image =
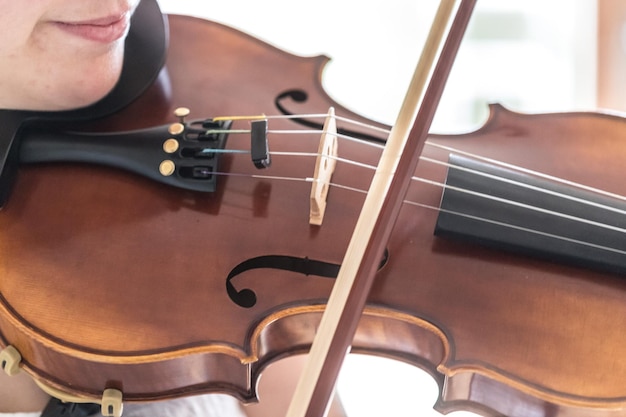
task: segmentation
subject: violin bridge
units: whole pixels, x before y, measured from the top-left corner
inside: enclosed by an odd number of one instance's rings
[[[310,197],[310,209],[309,224],[321,226],[326,208],[328,189],[329,191],[331,177],[335,169],[337,158],[337,132],[334,108],[330,107],[325,121],[318,150]]]

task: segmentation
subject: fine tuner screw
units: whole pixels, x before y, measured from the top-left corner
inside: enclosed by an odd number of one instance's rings
[[[190,109],[185,107],[180,107],[176,109],[175,108],[174,114],[179,120],[180,123],[183,124],[185,123],[185,119],[190,113]]]
[[[179,120],[180,122],[174,123],[170,126],[168,130],[171,135],[178,135],[182,134],[185,130],[185,119],[190,113],[190,109],[184,107],[180,107],[174,110],[174,114]]]

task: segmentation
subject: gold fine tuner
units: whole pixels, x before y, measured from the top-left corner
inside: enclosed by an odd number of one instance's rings
[[[179,120],[178,122],[171,125],[168,130],[170,134],[175,135],[181,135],[185,130],[185,119],[190,113],[190,109],[183,107],[179,107],[174,110],[174,114]]]
[[[174,115],[178,118],[180,123],[183,124],[185,123],[185,119],[190,113],[190,109],[185,107],[179,107],[174,110]]]

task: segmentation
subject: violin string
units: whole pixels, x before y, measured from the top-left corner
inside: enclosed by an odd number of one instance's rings
[[[337,137],[338,138],[357,143],[360,145],[380,149],[380,150],[384,149],[384,145],[382,144],[363,140],[349,135],[323,130],[312,130],[308,131],[302,130],[268,130],[268,135],[269,133],[278,134],[311,134],[311,133],[319,135],[326,134]]]
[[[418,177],[412,177],[412,179],[447,189],[479,197],[485,199],[518,207],[537,212],[550,215],[561,218],[615,231],[622,233],[626,233],[626,229],[608,224],[587,219],[548,209],[516,201],[466,189]],[[512,181],[512,183],[522,186],[525,184]],[[608,208],[608,206],[604,206],[601,208]]]
[[[477,216],[433,206],[421,203],[406,201],[404,203],[428,209],[474,220],[524,232],[568,242],[607,251],[626,255],[626,251],[617,248],[600,245],[594,243],[571,238],[564,236],[545,232],[540,230],[527,228],[522,226],[502,222]]]
[[[229,120],[244,120],[275,119],[325,119],[329,116],[328,113],[312,113],[310,114],[284,115],[268,115],[246,116],[221,116],[213,118],[212,121]],[[333,119],[357,126],[362,127],[388,135],[390,133],[390,129],[384,128],[373,124],[355,120],[350,118],[343,117],[335,114]]]
[[[384,134],[389,135],[390,131],[390,129],[384,128],[374,125],[370,123],[361,122],[356,120],[351,119],[340,116],[335,116],[335,119],[341,121],[358,126],[366,128],[370,130],[376,131]]]
[[[626,201],[626,196],[610,192],[554,176],[549,175],[538,171],[528,169],[501,161],[447,146],[435,143],[427,140],[426,145],[449,151],[449,152],[470,157],[479,160],[523,173],[535,176],[552,181],[598,194],[624,201]]]
[[[268,115],[264,114],[254,115],[246,115],[224,116],[218,116],[211,119],[213,121],[254,121],[259,120],[282,119],[300,119],[307,118],[311,119],[320,118],[324,118],[328,117],[328,113],[310,113],[312,114],[282,115]]]
[[[304,130],[300,129],[296,130],[287,130],[283,129],[281,130],[268,130],[266,134],[275,134],[279,135],[283,134],[288,135],[321,135],[326,134],[334,136],[338,138],[357,143],[363,146],[367,146],[379,149],[384,149],[384,145],[359,139],[352,136],[340,133],[323,130],[316,130],[312,129]],[[247,129],[209,129],[202,132],[206,135],[233,134],[251,134],[251,130]],[[228,153],[222,150],[217,152]]]
[[[424,145],[441,149],[461,155],[468,156],[489,163],[556,182],[609,197],[621,200],[626,202],[626,196],[621,195],[568,180],[518,166],[501,161],[440,144],[427,140]],[[320,130],[271,130],[267,133],[280,134],[333,134],[340,138],[356,142],[362,145],[383,149],[384,145],[352,137],[348,135]],[[230,119],[243,120],[253,120],[261,118],[272,119],[298,119],[307,118],[311,119],[320,118],[324,119],[328,117],[328,113],[313,113],[309,114],[289,115],[253,116],[234,117]],[[385,134],[389,134],[390,130],[375,125],[336,115],[334,115],[335,120],[341,121]],[[217,130],[209,132],[218,133],[250,133],[250,130]],[[224,120],[229,119],[226,117],[215,118],[215,120],[221,119]]]
[[[279,180],[283,180],[293,182],[302,182],[311,183],[316,182],[320,183],[323,181],[310,177],[298,177],[276,176],[256,174],[242,173],[235,173],[219,171],[215,171],[210,174],[221,176],[238,177],[245,177],[257,179]],[[331,182],[329,182],[328,185],[335,188],[346,190],[362,194],[367,194],[367,191],[365,190],[350,186]]]
[[[464,167],[452,165],[449,163],[422,156],[420,156],[420,160],[444,166],[448,168],[454,168],[465,171],[472,174],[481,176],[540,192],[598,208],[626,215],[626,211],[618,208],[599,203],[543,188],[532,185]],[[527,169],[496,160],[449,147],[427,142],[428,145],[440,148],[477,159],[524,173],[534,175],[538,177],[550,180],[605,196],[617,198],[626,202],[626,197],[553,176],[548,175],[537,171]],[[375,166],[348,159],[330,155],[322,155],[327,158],[355,166],[358,166],[372,170],[376,170]],[[313,157],[317,157],[321,154],[309,152],[290,152],[272,151],[269,155]],[[249,154],[251,151],[236,149],[212,149],[208,152],[219,153],[232,153]],[[297,130],[295,131],[277,131],[281,133],[300,134],[320,133],[324,131],[307,131]],[[413,177],[412,180],[424,180],[417,177]],[[381,146],[374,143],[375,147]]]
[[[431,141],[426,141],[426,145],[462,155],[520,172],[617,199],[626,201],[626,197],[553,176],[447,146],[438,144]],[[625,233],[626,229],[526,204],[448,185],[443,183],[414,176],[412,181],[418,181],[439,187],[443,189],[454,189],[460,192],[472,194],[479,197],[493,200],[527,209],[532,210],[586,224]],[[531,189],[599,208],[616,212],[620,214],[626,214],[624,210],[554,191],[467,168],[453,165],[449,163],[422,156],[419,158],[426,162],[433,163],[462,170],[514,185]],[[497,222],[490,219],[452,212],[439,207],[429,206],[421,203],[404,200],[404,203],[416,206],[420,206],[439,211],[444,211],[459,216],[471,217],[477,220],[548,236],[591,246],[603,247],[587,242],[579,241],[562,236],[551,235],[538,230],[527,229],[516,225]],[[268,134],[314,135],[331,134],[339,138],[369,145],[382,150],[384,145],[369,142],[346,135],[322,130],[312,130],[268,130]],[[253,174],[220,173],[214,173],[220,175],[241,175],[259,179],[266,179],[311,182],[317,181],[313,178],[305,178],[287,177]],[[376,170],[375,166],[331,155],[323,155],[324,157],[371,170]],[[293,156],[316,157],[321,156],[316,152],[282,152],[272,151],[270,155],[285,156]],[[358,124],[363,127],[375,129],[387,133],[389,131],[375,126],[335,116],[339,120]],[[266,118],[277,118],[313,117],[327,118],[327,114],[311,114],[307,115],[270,116]],[[329,182],[329,186],[348,190],[360,193],[366,193],[366,191],[348,186]],[[249,134],[250,130],[216,130],[209,133],[238,133]],[[250,153],[245,150],[223,150],[222,153]],[[611,249],[616,251],[620,249]]]
[[[626,233],[626,229],[608,224],[582,218],[516,201],[462,188],[449,185],[441,182],[420,177],[414,176],[410,180],[435,186],[442,189],[447,189],[506,204],[581,223],[622,233]],[[446,166],[450,168],[460,169],[472,174],[486,176],[498,181],[502,181],[512,185],[531,189],[535,191],[547,193],[560,198],[569,199],[584,204],[588,204],[601,209],[613,211],[625,215],[626,211],[610,206],[578,198],[562,193],[535,186],[521,182],[497,176],[472,169],[458,166],[445,162],[434,160],[430,158],[420,157],[421,160]],[[221,172],[215,174],[222,175],[248,176],[259,179],[266,179],[311,182],[317,181],[313,178],[288,177],[251,174],[236,174]],[[377,167],[342,158],[325,155],[328,157],[346,163],[373,170]],[[290,156],[302,156],[317,157],[318,153],[282,152],[281,155]],[[329,186],[365,193],[367,192],[353,187],[330,182]],[[405,203],[416,205],[420,203],[405,200]]]
[[[591,192],[624,201],[626,201],[626,196],[614,193],[561,178],[525,168],[487,157],[440,144],[427,140],[424,145],[445,150],[449,152],[470,157],[479,160],[527,174]],[[341,121],[385,134],[389,134],[390,130],[368,123],[361,122],[353,119],[335,115],[335,119]],[[318,130],[311,132],[317,134],[334,134],[339,138],[356,142],[362,145],[369,146],[380,149],[384,149],[384,145],[352,137],[348,135]],[[285,119],[304,118],[327,118],[329,114],[321,113],[315,114],[293,115],[286,115],[268,116],[268,118],[281,118]],[[268,133],[280,134],[284,132],[291,134],[301,134],[307,131],[300,130],[294,131],[273,130]]]
[[[453,165],[447,162],[441,161],[431,158],[420,156],[420,160],[450,168],[458,169],[476,175],[507,183],[572,201],[621,214],[626,215],[626,210],[621,209],[574,196],[502,177],[469,168]],[[467,156],[470,156],[525,173],[531,173],[536,176],[571,186],[611,197],[618,195],[580,184],[562,179],[535,171],[526,169],[510,164],[488,158],[482,157],[460,150],[457,152],[453,148],[445,147],[445,148]],[[365,168],[371,170],[375,170],[376,166],[367,164],[341,157],[330,155],[323,155],[324,157],[348,164]],[[317,157],[322,155],[316,152],[290,152],[272,151],[269,155],[278,156],[309,157]],[[249,154],[250,152],[246,150],[229,149],[227,150],[210,150],[210,152],[221,153],[232,153]],[[424,182],[428,180],[413,176],[412,180]],[[433,146],[442,147],[437,144],[430,143]],[[626,200],[623,196],[617,196],[622,200]],[[445,187],[444,183],[439,185]]]
[[[405,204],[426,209],[445,213],[511,229],[533,234],[597,249],[626,255],[626,251],[616,248],[571,238],[521,226],[447,209],[409,200],[403,200]],[[620,232],[626,232],[626,230],[602,223],[590,221],[573,216],[564,215],[560,213],[504,199],[499,198],[485,194],[463,189],[438,182],[421,178],[413,177],[413,179],[432,185],[443,188],[453,189],[462,192],[468,192],[483,198],[489,198],[509,204],[515,204],[528,209],[542,211],[548,214],[560,217],[565,217],[571,220],[587,223],[593,226],[608,228]],[[258,179],[280,180],[311,183],[319,180],[310,177],[304,178],[237,173],[215,172],[216,175],[247,177]],[[357,188],[330,182],[328,185],[334,188],[342,189],[366,195],[368,191]]]
[[[591,206],[601,209],[614,212],[619,214],[626,215],[626,210],[600,203],[545,188],[514,180],[488,173],[465,167],[459,166],[431,158],[421,156],[420,160],[450,168],[457,169],[471,174],[480,176],[512,185],[543,193],[575,202]],[[414,180],[418,180],[418,177],[413,177]],[[588,186],[587,190],[591,190],[592,188]],[[571,183],[566,185],[571,185]]]
[[[354,166],[362,167],[368,169],[373,170],[377,167],[372,165],[363,163],[353,160],[332,155],[324,154],[320,154],[316,152],[312,153],[300,152],[285,152],[275,151],[270,153],[270,155],[283,156],[296,156],[315,157],[322,156],[335,161],[340,162]]]
[[[376,166],[359,162],[354,160],[326,154],[320,154],[317,152],[305,152],[273,151],[268,154],[274,156],[310,157],[316,157],[323,156],[336,161],[355,166],[358,166],[372,170],[376,170]],[[250,150],[236,149],[208,149],[205,153],[228,154],[250,154]]]

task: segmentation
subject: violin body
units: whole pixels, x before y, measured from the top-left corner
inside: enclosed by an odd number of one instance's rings
[[[126,401],[146,401],[212,392],[226,392],[244,401],[255,401],[258,376],[272,360],[308,351],[334,280],[275,268],[250,268],[230,281],[237,289],[253,289],[258,300],[251,308],[235,303],[226,290],[227,275],[240,263],[262,256],[286,256],[340,265],[365,196],[348,188],[331,187],[323,225],[308,224],[310,183],[248,176],[261,173],[246,156],[223,154],[221,164],[224,172],[245,174],[219,177],[215,193],[202,194],[169,187],[115,169],[79,164],[53,164],[22,167],[10,199],[1,213],[0,329],[2,346],[12,345],[23,355],[22,367],[43,384],[80,397],[98,399],[106,388],[120,389]],[[437,408],[443,411],[464,409],[496,416],[626,416],[626,282],[622,277],[434,237],[437,211],[405,203],[401,211],[351,350],[400,360],[428,370],[442,387]],[[309,93],[308,101],[289,103],[294,113],[325,112],[331,104],[340,115],[366,121],[331,100],[320,85],[326,57],[303,58],[292,56],[232,29],[191,17],[169,16],[170,42],[167,66],[153,87],[124,111],[83,129],[127,130],[174,122],[173,108],[186,105],[198,117],[272,113],[277,94],[298,88]],[[492,105],[490,118],[480,130],[462,135],[431,135],[430,141],[623,195],[621,162],[626,159],[626,120],[617,116],[587,113],[520,115]],[[274,177],[307,178],[313,176],[315,158],[275,156],[266,174]],[[316,153],[320,139],[303,135],[272,135],[269,150]],[[367,191],[374,171],[338,163],[332,183]],[[381,150],[350,141],[340,141],[339,156],[375,166]],[[405,199],[436,208],[441,198],[442,188],[414,181]],[[420,162],[415,176],[444,182],[447,168]],[[273,120],[273,129],[304,129],[290,120]],[[427,146],[424,156],[447,160],[447,151]],[[249,138],[230,135],[229,147]]]

